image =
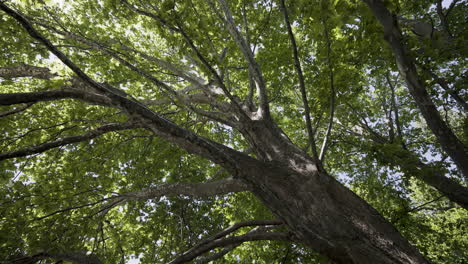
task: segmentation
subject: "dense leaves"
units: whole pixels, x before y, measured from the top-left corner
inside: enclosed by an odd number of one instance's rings
[[[236,223],[254,219],[274,219],[273,214],[250,192],[223,194],[208,197],[172,194],[142,199],[119,200],[122,196],[164,184],[213,182],[231,177],[228,171],[209,160],[192,154],[146,129],[136,125],[38,152],[0,160],[0,260],[16,261],[40,254],[51,254],[42,263],[72,259],[53,255],[70,253],[99,258],[104,263],[167,263],[207,238]],[[286,5],[303,71],[316,145],[320,148],[325,140],[327,153],[323,164],[327,171],[374,207],[429,259],[437,263],[466,263],[468,259],[468,212],[423,178],[441,174],[460,186],[467,186],[466,179],[427,126],[407,88],[404,77],[398,70],[393,54],[384,38],[382,27],[365,4],[358,1],[336,0],[332,1],[287,1]],[[120,90],[127,99],[138,100],[163,117],[197,134],[257,158],[262,157],[252,147],[233,117],[237,107],[255,112],[262,100],[251,65],[245,60],[243,51],[227,28],[221,4],[214,1],[127,1],[106,0],[102,1],[1,1],[19,13],[92,79]],[[465,25],[468,2],[456,1],[384,1],[398,19],[404,42],[431,97],[444,121],[464,144],[468,144],[468,125],[466,102],[467,31]],[[227,0],[238,31],[245,40],[263,75],[273,119],[295,145],[309,152],[311,148],[305,124],[305,112],[294,64],[293,51],[279,1]],[[87,133],[111,123],[133,123],[132,115],[121,108],[69,98],[26,104],[6,104],[0,96],[0,155]],[[43,45],[29,36],[16,20],[2,11],[0,15],[0,94],[6,94],[74,89],[85,85]],[[323,263],[326,258],[296,242],[267,240],[234,244],[215,263]],[[16,70],[30,64],[47,71],[47,78],[37,78],[29,72],[7,77],[7,68]],[[230,235],[243,235],[253,230],[244,226]],[[210,251],[213,256],[229,248],[224,246]],[[287,227],[279,226],[276,231],[284,231]]]

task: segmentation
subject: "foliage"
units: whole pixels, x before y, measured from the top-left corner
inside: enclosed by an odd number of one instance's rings
[[[108,132],[101,136],[34,154],[0,161],[0,261],[41,253],[83,252],[97,256],[106,263],[126,263],[137,257],[141,263],[167,263],[202,240],[235,223],[253,219],[274,219],[270,211],[254,196],[247,192],[201,197],[171,195],[143,200],[133,200],[106,210],[105,206],[114,196],[164,184],[183,182],[207,182],[229,178],[229,173],[212,162],[191,154],[142,128]],[[467,211],[418,179],[418,174],[438,172],[466,186],[466,181],[426,126],[398,71],[391,51],[383,38],[382,29],[364,3],[348,0],[318,1],[287,1],[287,6],[303,68],[317,145],[325,141],[330,114],[334,112],[332,132],[324,165],[329,172],[369,203],[388,219],[429,259],[437,263],[464,263],[468,262]],[[248,142],[237,130],[218,120],[227,120],[221,111],[213,105],[187,101],[172,94],[123,62],[127,61],[181,93],[190,83],[160,63],[154,62],[157,58],[189,71],[209,84],[213,82],[213,71],[222,76],[230,93],[240,101],[248,101],[252,83],[243,55],[220,18],[219,4],[208,1],[118,1],[6,1],[8,6],[22,13],[48,39],[93,79],[101,83],[108,83],[138,100],[167,101],[149,107],[166,118],[202,136],[254,156]],[[433,25],[434,36],[427,38],[416,35],[409,24],[400,23],[404,38],[433,99],[441,114],[457,136],[466,143],[468,136],[466,111],[452,98],[453,92],[466,99],[466,31],[464,25],[468,3],[456,1],[448,16],[449,35],[432,1],[388,1],[388,7],[400,17]],[[304,112],[290,44],[279,1],[228,0],[238,31],[246,38],[265,79],[273,118],[294,144],[306,150],[310,148],[304,122]],[[129,121],[127,114],[119,109],[68,99],[35,103],[17,114],[0,117],[0,153],[6,153],[95,130],[106,124]],[[27,65],[49,68],[55,77],[40,79],[26,76],[10,78],[0,76],[1,94],[58,90],[74,85],[71,71],[42,45],[28,35],[14,19],[2,12],[0,16],[0,68]],[[303,245],[280,241],[251,241],[237,247],[215,263],[322,263],[324,259]],[[429,72],[434,73],[450,85],[451,91],[444,90]],[[132,10],[130,6],[156,14],[159,21]],[[225,94],[214,97],[218,104],[231,101]],[[0,114],[21,107],[1,105]],[[416,166],[420,161],[428,165],[423,170]],[[197,52],[203,55],[208,64],[200,61]],[[238,236],[251,229],[236,230]],[[183,96],[196,95],[197,91],[189,91]],[[330,85],[335,86],[335,95],[331,94]],[[171,28],[182,28],[184,34]]]

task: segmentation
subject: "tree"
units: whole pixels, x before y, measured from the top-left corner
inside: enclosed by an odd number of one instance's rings
[[[124,263],[131,258],[139,258],[141,263],[171,263],[251,260],[256,257],[268,264],[280,260],[285,263],[332,261],[338,263],[429,263],[428,259],[449,263],[467,261],[466,222],[468,218],[466,104],[464,98],[466,35],[462,21],[468,5],[455,0],[445,8],[441,2],[409,1],[325,1],[147,1],[108,0],[63,2],[45,1],[0,1],[2,41],[0,117],[3,132],[1,154],[2,188],[1,258],[10,263],[34,263],[38,261],[66,261],[78,263]]]

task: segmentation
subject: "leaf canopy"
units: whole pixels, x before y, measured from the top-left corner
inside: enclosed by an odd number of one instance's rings
[[[41,253],[80,252],[96,255],[106,263],[129,263],[136,258],[141,263],[167,263],[204,239],[235,223],[252,219],[273,219],[273,215],[256,197],[247,192],[201,197],[170,195],[112,205],[118,194],[136,192],[163,184],[209,182],[229,178],[229,173],[207,159],[191,154],[143,128],[122,129],[91,138],[0,162],[0,260],[8,260]],[[427,257],[437,263],[465,263],[468,259],[468,215],[466,211],[417,178],[418,174],[440,173],[466,187],[466,181],[427,127],[398,70],[392,52],[383,37],[383,30],[366,5],[358,1],[337,0],[333,1],[287,1],[286,7],[295,37],[302,67],[317,146],[325,140],[332,108],[334,118],[324,166],[330,173],[377,209]],[[88,75],[99,83],[107,83],[124,92],[128,98],[147,102],[151,109],[175,123],[199,135],[253,156],[248,140],[232,124],[226,104],[232,99],[258,106],[260,98],[242,51],[225,26],[221,6],[217,2],[192,0],[182,1],[47,1],[5,1],[9,7],[23,14],[39,31]],[[444,119],[462,142],[468,144],[468,123],[466,113],[454,97],[455,92],[466,104],[467,32],[465,26],[468,3],[463,1],[442,8],[444,23],[433,1],[392,1],[386,1],[388,8],[398,16],[404,39],[433,100]],[[304,111],[290,43],[279,1],[236,0],[228,1],[237,29],[246,40],[263,74],[273,119],[294,144],[306,150],[310,148],[304,121]],[[107,124],[131,121],[123,110],[98,104],[87,104],[72,98],[39,102],[29,105],[19,113],[0,117],[0,153],[8,153],[96,130]],[[46,47],[30,37],[13,18],[0,12],[0,90],[2,94],[62,90],[75,85],[77,78]],[[215,263],[322,263],[324,258],[299,244],[280,241],[251,241],[238,246]],[[31,75],[6,77],[4,68],[31,65],[51,70],[52,78],[37,78]],[[222,79],[232,98],[222,92],[202,93],[190,86],[217,84],[216,74]],[[412,27],[417,21],[432,25],[432,36],[418,36]],[[0,113],[18,109],[24,105],[1,105]],[[431,73],[436,75],[451,87],[446,91]],[[240,228],[236,234],[248,232],[248,228]],[[421,162],[427,165],[423,170],[418,166]]]

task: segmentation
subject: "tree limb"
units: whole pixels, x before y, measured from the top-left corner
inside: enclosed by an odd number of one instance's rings
[[[221,250],[220,251],[205,257],[200,257],[195,260],[195,263],[198,264],[212,263],[214,261],[222,257],[233,250],[237,247],[241,245],[241,243],[237,243],[225,247]]]
[[[62,261],[69,261],[73,263],[80,264],[103,264],[97,256],[92,255],[88,255],[82,252],[55,253],[43,252],[35,255],[17,258],[6,262],[6,264],[31,264],[39,262],[43,260],[49,259],[53,259],[59,261],[56,263],[60,263]]]
[[[436,137],[442,148],[453,160],[465,178],[468,178],[468,149],[458,138],[449,127],[442,119],[436,107],[432,101],[425,87],[424,83],[421,79],[416,70],[414,59],[408,53],[404,44],[402,35],[398,26],[398,22],[396,18],[385,6],[383,0],[363,0],[370,8],[384,29],[384,35],[392,50],[396,60],[397,65],[401,74],[405,80],[410,93],[415,101],[423,116],[429,128]]]
[[[108,49],[102,44],[82,38],[78,36],[75,36],[75,39],[79,39],[83,42],[93,47],[97,46],[99,50],[110,56],[114,58],[127,67],[131,70],[149,80],[153,83],[160,87],[165,91],[171,96],[169,100],[176,105],[180,102],[193,112],[207,117],[224,124],[225,124],[235,128],[236,124],[226,119],[220,117],[211,113],[197,108],[191,104],[192,100],[192,95],[185,95],[173,89],[162,81],[155,77],[153,75],[142,69],[137,67],[120,56],[115,52]],[[214,98],[210,98],[211,100],[209,101],[210,105],[216,106],[223,105],[215,102]],[[119,92],[120,90],[110,86],[105,87],[115,92]],[[195,82],[195,85],[199,85],[193,78],[187,77],[193,82]],[[174,97],[179,101],[175,101],[171,98],[173,98]],[[202,88],[206,87],[204,85]]]
[[[444,195],[443,195],[436,197],[436,198],[422,204],[405,211],[400,214],[396,219],[391,222],[394,223],[394,224],[400,221],[403,217],[412,212],[417,211],[423,208],[427,205],[437,201],[444,197]]]
[[[206,197],[246,191],[251,191],[252,189],[249,185],[240,180],[231,178],[213,182],[201,183],[175,183],[163,184],[143,190],[125,193],[101,199],[97,201],[91,202],[84,204],[72,206],[60,209],[40,217],[35,218],[35,220],[41,220],[57,214],[86,207],[95,206],[95,205],[109,201],[109,202],[103,205],[100,210],[92,214],[91,216],[98,214],[106,213],[113,208],[125,202],[132,200],[146,200],[158,198],[164,196],[184,195],[194,197]],[[278,225],[283,223],[276,220],[253,220],[236,224],[220,233],[218,233],[218,236],[225,235],[234,231],[241,227],[247,226],[270,225]]]
[[[66,212],[83,208],[97,205],[98,204],[102,203],[107,200],[111,200],[115,198],[116,197],[107,197],[109,198],[104,198],[97,201],[91,202],[84,204],[77,205],[75,206],[71,206],[57,210],[43,216],[34,218],[35,221],[41,220],[52,216],[57,214]]]
[[[232,127],[236,126],[234,123],[226,119],[197,108],[191,105],[192,102],[199,103],[206,103],[219,108],[223,111],[226,112],[228,106],[220,102],[216,102],[215,98],[216,94],[211,91],[208,86],[203,84],[204,80],[188,72],[181,70],[171,63],[138,51],[120,43],[123,48],[132,52],[136,53],[166,69],[192,83],[195,87],[190,86],[180,90],[174,90],[163,82],[144,70],[137,67],[123,58],[104,44],[86,38],[69,32],[60,31],[49,25],[38,22],[38,24],[59,34],[74,40],[85,44],[114,58],[131,70],[149,80],[170,94],[170,99],[163,100],[164,102],[178,104],[171,97],[175,97],[182,103],[191,110],[196,113]],[[203,89],[208,93],[213,94],[210,96],[205,95],[201,100],[200,94],[196,95],[186,95],[182,93],[186,90],[189,91],[193,89]],[[153,104],[159,104],[163,101],[147,100],[142,103],[150,102]],[[112,89],[116,92],[121,91],[110,86],[106,88]]]
[[[436,189],[450,200],[458,204],[462,207],[468,210],[468,188],[464,186],[452,178],[447,177],[442,173],[438,167],[422,162],[416,154],[403,148],[393,155],[384,157],[385,161],[399,167],[406,174],[417,178]],[[385,153],[379,152],[383,155],[387,155]]]
[[[106,133],[122,130],[140,127],[142,126],[131,122],[126,123],[113,123],[102,126],[81,135],[67,137],[63,138],[53,141],[34,146],[30,146],[23,149],[11,152],[4,153],[0,153],[0,161],[12,158],[23,157],[34,154],[41,153],[54,148],[92,139],[100,136]]]
[[[199,183],[185,183],[181,182],[175,183],[162,184],[146,189],[132,192],[124,193],[118,196],[128,200],[146,200],[156,198],[163,196],[178,195],[182,195],[198,197],[206,197],[225,194],[227,193],[236,192],[250,191],[253,189],[241,180],[229,178],[227,179],[211,182]]]
[[[220,116],[197,108],[191,105],[191,100],[185,100],[192,97],[190,95],[186,96],[182,95],[180,92],[173,89],[146,71],[134,65],[123,58],[116,52],[112,50],[105,44],[68,32],[59,30],[51,26],[41,22],[35,22],[39,25],[66,37],[84,44],[114,58],[131,70],[141,75],[163,89],[164,91],[168,92],[170,96],[176,98],[187,107],[191,110],[196,113],[232,127],[236,126],[234,123],[225,118],[220,117]],[[208,86],[203,84],[204,80],[186,71],[181,70],[171,63],[162,60],[131,48],[119,42],[122,47],[126,50],[136,53],[149,60],[156,63],[160,66],[171,71],[190,82],[197,87],[205,89],[207,93],[212,93]],[[224,104],[218,103],[211,97],[210,104],[218,108]],[[120,90],[110,86],[105,87],[119,93]],[[177,104],[174,100],[170,99],[176,106]],[[228,112],[225,108],[221,111]]]
[[[436,3],[436,10],[441,22],[442,27],[447,34],[449,38],[453,38],[447,19],[450,13],[453,9],[459,0],[453,0],[451,4],[449,6],[445,14],[444,13],[443,11],[442,0],[438,0]]]
[[[177,95],[174,89],[170,87],[162,81],[158,79],[146,71],[142,69],[137,67],[128,61],[123,58],[116,52],[112,51],[109,47],[102,43],[92,40],[86,38],[73,33],[61,31],[49,25],[40,22],[36,22],[41,26],[46,28],[66,37],[79,42],[87,45],[92,48],[102,52],[105,54],[110,56],[117,60],[131,70],[136,73],[144,77],[161,88],[165,91],[172,95]],[[162,60],[157,62],[162,63]]]
[[[178,66],[172,63],[162,59],[149,55],[134,48],[128,46],[122,43],[121,41],[112,39],[114,43],[118,43],[123,49],[130,52],[135,53],[152,62],[154,62],[159,66],[165,69],[197,86],[202,87],[205,82],[202,78],[193,74],[187,70],[182,69]],[[93,49],[98,50],[112,56],[118,56],[117,53],[111,51],[110,47],[101,42],[98,42],[68,31],[63,31],[56,28],[52,26],[42,22],[34,20],[35,23],[45,28],[65,37],[78,42],[85,44]]]
[[[256,226],[277,225],[281,225],[284,223],[280,220],[252,220],[248,221],[245,221],[237,223],[221,231],[210,237],[203,242],[199,243],[202,244],[207,243],[207,241],[211,241],[225,236],[232,233],[242,227],[251,226]]]
[[[310,109],[306,91],[305,82],[300,62],[299,57],[297,46],[294,34],[293,34],[289,19],[288,13],[285,4],[285,0],[281,0],[281,4],[280,7],[283,14],[288,33],[289,38],[291,43],[291,48],[293,52],[294,64],[296,72],[298,76],[300,89],[303,103],[306,120],[306,126],[308,134],[309,142],[309,146],[311,146],[313,157],[318,165],[319,163],[320,157],[319,157],[313,131],[310,113]]]
[[[178,264],[187,262],[213,249],[218,247],[237,246],[242,243],[247,241],[270,240],[292,241],[292,235],[288,232],[266,232],[266,229],[254,229],[243,235],[238,236],[224,237],[228,234],[231,233],[242,226],[254,226],[277,225],[283,223],[275,220],[270,220],[256,221],[254,220],[238,223],[240,226],[234,227],[235,225],[208,239],[190,249],[169,263],[172,264]]]
[[[420,64],[418,66],[424,71],[430,75],[437,83],[441,87],[448,93],[449,93],[454,100],[464,109],[464,111],[468,113],[468,104],[456,91],[456,90],[450,88],[446,80],[440,77],[428,68]]]
[[[179,93],[179,97],[183,98],[183,100],[191,103],[202,104],[206,104],[213,105],[217,104],[214,99],[213,97],[208,96],[204,93],[200,93],[186,94],[178,92]],[[159,105],[170,104],[172,101],[169,99],[159,99],[155,100],[149,99],[145,99],[147,100],[142,100],[142,103],[149,105]],[[221,103],[218,106],[223,110],[225,111],[229,109],[229,106]]]
[[[8,7],[2,2],[0,2],[0,9],[16,20],[28,32],[30,36],[42,43],[51,52],[73,71],[81,80],[97,90],[102,92],[111,100],[113,104],[123,109],[135,119],[137,119],[143,123],[145,127],[155,134],[172,142],[192,153],[197,154],[210,160],[222,166],[235,176],[239,173],[239,161],[235,161],[234,157],[247,161],[253,159],[243,154],[223,145],[201,137],[179,126],[157,114],[138,101],[121,96],[115,93],[92,79],[77,66],[64,54],[60,51],[48,40],[41,35],[22,15]]]
[[[271,240],[282,241],[292,241],[290,232],[254,232],[243,235],[231,237],[220,239],[215,240],[200,247],[194,248],[186,252],[182,255],[168,263],[171,264],[178,264],[187,262],[215,248],[220,247],[225,247],[229,245],[241,243],[249,241]]]
[[[391,90],[391,103],[392,107],[395,117],[395,122],[397,130],[397,136],[400,138],[402,146],[405,148],[406,148],[403,140],[403,135],[400,121],[399,117],[399,113],[398,108],[396,102],[395,86],[392,83],[390,79],[390,75],[389,72],[387,72],[385,77],[386,77],[387,82]],[[397,79],[398,81],[398,77],[397,75]]]
[[[24,77],[29,77],[47,80],[57,76],[57,74],[51,73],[51,72],[48,68],[42,67],[38,67],[30,65],[24,64],[22,64],[18,66],[4,67],[0,67],[0,77],[9,79],[13,78]]]
[[[329,70],[330,92],[330,115],[326,133],[325,137],[324,137],[319,157],[320,162],[324,162],[325,155],[327,150],[333,126],[334,119],[335,105],[335,99],[336,95],[334,83],[334,71],[331,58],[331,40],[330,40],[327,26],[326,21],[323,21],[324,26],[324,30],[327,44],[327,62]]]
[[[384,147],[393,144],[380,134],[367,125],[362,125],[360,126],[372,136],[370,138],[374,144],[370,149],[371,152],[378,155],[379,162],[381,162],[389,166],[397,167],[407,178],[414,177],[420,180],[428,185],[433,187],[446,196],[450,200],[458,204],[462,207],[468,210],[468,188],[459,183],[456,179],[445,176],[443,170],[440,169],[440,165],[424,163],[420,158],[418,154],[410,150],[403,144],[396,144],[390,147],[391,151],[385,151]],[[359,115],[361,114],[351,108],[355,115]]]
[[[27,109],[33,105],[35,103],[27,103],[26,105],[19,107],[16,108],[11,110],[0,113],[0,118],[2,118],[11,115],[19,113],[26,110]],[[1,93],[0,95],[1,97]]]
[[[5,2],[0,2],[0,9],[4,11],[8,15],[15,19],[27,32],[31,37],[37,40],[41,43],[47,47],[47,49],[60,59],[63,63],[69,67],[75,74],[92,87],[98,90],[103,92],[107,95],[113,95],[117,99],[122,99],[121,96],[114,93],[92,79],[87,75],[78,67],[63,53],[59,50],[47,39],[43,36],[32,26],[30,22],[25,19],[19,12],[15,11],[3,3]]]
[[[54,90],[37,92],[21,93],[12,93],[0,94],[0,105],[7,105],[22,104],[24,103],[29,104],[39,102],[58,100],[67,99],[76,99],[95,104],[107,106],[113,106],[112,101],[108,98],[99,94],[82,91],[75,89],[65,89],[63,90]]]
[[[447,34],[449,38],[451,38],[453,37],[449,27],[448,24],[447,18],[444,13],[443,11],[442,4],[442,0],[438,0],[436,3],[436,10],[441,22],[442,27]]]
[[[225,85],[223,80],[218,73],[203,55],[183,28],[181,22],[177,21],[177,25],[175,26],[170,25],[167,21],[160,16],[153,13],[142,10],[132,5],[125,0],[122,0],[123,3],[132,10],[140,14],[151,18],[157,21],[165,27],[174,32],[181,34],[185,41],[196,55],[199,60],[200,60],[204,67],[206,67],[213,76],[224,94],[236,108],[237,112],[245,118],[249,118],[237,101],[229,91]]]
[[[249,85],[249,89],[247,97],[245,101],[246,101],[247,105],[250,109],[254,109],[255,108],[254,104],[253,99],[255,88],[255,82],[250,72],[249,73],[248,77]],[[242,18],[244,30],[244,33],[247,46],[249,47],[251,46],[251,42],[248,23],[246,9],[245,11],[246,4],[244,1],[242,4]],[[222,16],[219,14],[218,15],[222,20]]]
[[[263,118],[270,119],[270,114],[266,86],[260,67],[256,61],[252,52],[250,48],[245,40],[237,29],[231,12],[227,3],[225,0],[218,0],[219,3],[224,13],[225,17],[224,21],[226,25],[228,30],[244,56],[248,64],[249,72],[253,78],[255,82],[259,99],[259,116]]]
[[[381,144],[385,144],[388,143],[387,139],[379,133],[370,127],[369,123],[367,121],[365,116],[364,116],[354,108],[351,104],[347,103],[346,104],[356,116],[357,118],[357,122],[359,123],[359,127],[370,133],[372,140]]]

